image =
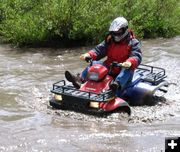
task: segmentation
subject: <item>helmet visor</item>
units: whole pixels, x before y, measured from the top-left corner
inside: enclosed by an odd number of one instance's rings
[[[124,34],[124,30],[120,29],[119,31],[115,32],[111,32],[113,36],[122,36]]]
[[[116,32],[111,32],[112,36],[116,43],[117,42],[118,42],[122,40],[128,33],[128,31],[124,29],[121,29]]]

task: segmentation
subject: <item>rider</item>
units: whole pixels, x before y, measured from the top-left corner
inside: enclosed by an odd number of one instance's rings
[[[133,33],[129,28],[128,30],[128,21],[123,17],[116,17],[118,18],[114,19],[109,28],[109,33],[104,41],[98,45],[93,49],[86,53],[81,55],[80,58],[86,60],[90,58],[97,61],[107,56],[107,58],[103,63],[103,65],[109,68],[111,63],[115,61],[119,63],[122,63],[122,67],[123,67],[121,70],[117,68],[113,70],[113,75],[114,73],[115,77],[114,81],[110,84],[110,90],[111,88],[114,92],[115,90],[124,88],[128,82],[132,79],[134,71],[141,62],[142,57],[140,45],[139,41],[136,39]],[[80,77],[72,75],[69,71],[65,71],[65,76],[67,80],[73,83],[73,84],[76,88],[80,88],[80,84],[86,81],[87,73],[89,67],[85,67],[87,68],[81,73]]]

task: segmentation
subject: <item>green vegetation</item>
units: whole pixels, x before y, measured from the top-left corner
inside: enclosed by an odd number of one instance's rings
[[[180,34],[180,0],[0,0],[0,36],[4,41],[13,43],[20,46],[23,45],[37,45],[54,42],[71,44],[73,42],[84,44],[88,42],[90,44],[102,41],[107,33],[110,24],[113,19],[119,16],[123,16],[128,19],[130,26],[135,32],[138,37],[141,38],[170,37],[175,36]]]

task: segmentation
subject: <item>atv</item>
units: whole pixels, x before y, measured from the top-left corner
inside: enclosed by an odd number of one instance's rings
[[[52,96],[49,102],[52,107],[57,109],[68,110],[101,116],[108,115],[113,113],[122,112],[128,113],[130,116],[131,112],[130,105],[137,105],[135,106],[141,105],[148,104],[150,98],[153,97],[154,93],[159,90],[165,93],[167,92],[168,82],[164,79],[168,76],[166,76],[165,69],[144,64],[140,64],[135,71],[132,79],[124,89],[113,92],[109,86],[114,79],[112,74],[112,70],[114,67],[118,68],[122,68],[122,63],[113,62],[110,66],[109,70],[104,66],[100,64],[92,64],[91,60],[90,65],[88,72],[88,80],[81,85],[80,89],[77,89],[73,86],[69,84],[64,80],[59,81],[54,83],[51,91],[53,95]]]

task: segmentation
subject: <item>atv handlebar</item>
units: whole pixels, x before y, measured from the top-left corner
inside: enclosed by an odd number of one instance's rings
[[[109,73],[111,73],[113,68],[116,67],[118,67],[120,70],[123,66],[122,67],[122,63],[119,63],[115,61],[111,63],[110,66]],[[86,62],[90,63],[90,65],[91,67],[94,60],[90,57],[86,57],[85,60]]]
[[[119,63],[114,61],[114,63],[113,61],[110,65],[109,73],[111,73],[114,67],[118,67],[120,70],[122,67],[122,63]]]
[[[89,63],[90,62],[91,64],[93,60],[92,57],[85,57],[85,61]]]
[[[122,68],[122,63],[119,63],[114,61],[114,63],[113,61],[110,65],[110,67],[117,67]]]

